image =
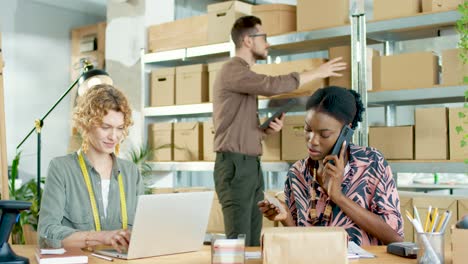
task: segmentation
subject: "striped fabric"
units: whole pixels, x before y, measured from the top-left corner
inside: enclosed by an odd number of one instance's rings
[[[363,147],[350,144],[349,149],[350,152],[348,164],[350,169],[345,170],[345,174],[341,185],[343,193],[352,200],[362,207],[381,217],[385,222],[403,237],[403,220],[400,211],[400,202],[395,183],[393,179],[391,169],[380,152],[373,148],[367,147]],[[310,163],[314,162],[306,158],[293,164],[289,170],[285,184],[286,203],[297,226],[313,226],[309,215],[310,201],[310,187],[312,184],[313,177]],[[358,226],[337,206],[332,202],[332,213],[329,223],[317,223],[317,225],[338,226],[345,228],[349,236],[349,239],[362,246],[373,245],[382,245],[383,243],[376,238],[366,232]],[[320,215],[325,211],[326,201],[328,197],[320,186],[316,189],[319,199],[317,205],[317,214]]]

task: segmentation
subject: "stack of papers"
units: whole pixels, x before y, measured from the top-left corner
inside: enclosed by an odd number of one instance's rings
[[[351,241],[348,244],[348,259],[359,258],[375,258],[375,255],[366,251],[356,244],[355,242]]]

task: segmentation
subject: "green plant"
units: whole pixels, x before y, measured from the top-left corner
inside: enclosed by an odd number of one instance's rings
[[[154,150],[150,148],[149,145],[143,145],[135,149],[132,149],[129,153],[131,160],[136,164],[140,171],[140,172],[144,179],[145,183],[145,193],[148,194],[152,192],[147,187],[147,179],[146,181],[147,176],[151,175],[152,170],[151,166],[147,163],[148,159],[152,156]]]
[[[464,0],[464,3],[458,6],[458,10],[461,15],[460,19],[457,20],[456,25],[456,29],[459,34],[460,38],[458,45],[460,49],[460,58],[463,64],[467,64],[468,60],[468,2]],[[462,134],[463,136],[460,142],[460,147],[466,147],[468,139],[468,132],[463,125],[468,123],[467,120],[467,115],[463,111],[458,113],[459,118],[463,120],[462,125],[456,127],[457,134]],[[468,107],[468,89],[466,89],[464,93],[464,105],[465,111]],[[464,83],[468,85],[468,76],[464,76],[463,79]],[[468,165],[468,158],[465,158],[464,162]]]
[[[23,229],[25,225],[31,225],[35,231],[37,228],[39,214],[39,210],[37,188],[37,182],[33,179],[25,183],[20,187],[16,189],[16,181],[18,178],[19,173],[18,168],[21,155],[21,152],[18,152],[12,162],[11,171],[11,179],[9,182],[9,189],[10,199],[15,200],[28,201],[32,203],[32,204],[29,210],[22,211],[19,218],[17,222],[14,226],[12,231],[12,235],[13,243],[18,244],[25,244],[25,238],[24,234]]]

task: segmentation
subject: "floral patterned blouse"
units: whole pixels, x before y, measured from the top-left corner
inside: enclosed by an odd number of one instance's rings
[[[342,192],[349,198],[362,207],[382,218],[387,224],[403,237],[403,220],[400,211],[400,201],[390,167],[387,163],[382,154],[372,147],[363,147],[350,144],[349,149],[349,160],[346,166],[342,184]],[[313,161],[307,158],[293,164],[289,170],[285,184],[286,203],[297,226],[313,226],[309,213],[311,207],[310,196],[310,186],[319,186],[316,190],[318,199],[316,209],[320,220],[327,204],[328,197],[319,184],[313,184]],[[314,225],[325,226],[339,226],[345,228],[350,240],[362,246],[375,245],[382,245],[383,243],[362,229],[356,224],[336,205],[331,200],[332,211],[329,222],[319,221]]]

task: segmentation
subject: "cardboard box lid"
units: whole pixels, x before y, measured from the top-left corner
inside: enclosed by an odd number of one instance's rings
[[[153,74],[157,76],[160,76],[175,75],[176,68],[174,67],[169,67],[165,68],[160,68],[152,71],[152,75]]]
[[[237,1],[225,1],[227,2],[218,3],[207,5],[207,11],[208,13],[215,12],[225,12],[233,10],[243,13],[247,14],[251,14],[252,10],[252,5],[243,2]]]
[[[196,65],[180,66],[176,67],[176,74],[187,73],[191,73],[202,72],[207,71],[207,65],[203,64],[194,64]]]
[[[221,69],[221,67],[228,61],[222,61],[220,62],[209,63],[208,66],[208,70],[209,72],[213,71],[217,71],[217,70]]]
[[[305,116],[303,115],[299,115],[301,116],[286,116],[284,121],[284,125],[299,125],[303,127],[305,122]]]
[[[172,130],[172,127],[173,123],[153,123],[155,124],[150,124],[151,129],[153,132],[162,131]]]
[[[177,133],[177,131],[188,130],[194,130],[197,126],[201,124],[202,123],[196,122],[182,122],[180,123],[174,123],[174,129]]]
[[[296,12],[296,6],[292,5],[282,4],[264,4],[260,5],[254,5],[252,8],[252,13],[259,12],[277,11]]]

